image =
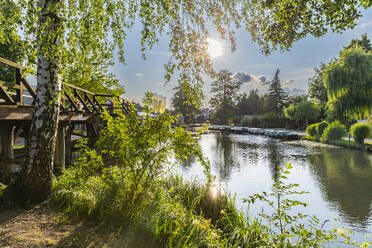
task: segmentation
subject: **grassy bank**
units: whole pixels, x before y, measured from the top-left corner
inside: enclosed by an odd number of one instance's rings
[[[315,138],[316,137],[307,136],[303,136],[302,139],[321,143],[326,144],[328,144],[345,148],[350,149],[367,151],[372,152],[372,144],[367,143],[361,144],[359,144],[350,139],[350,141],[342,139],[343,140],[333,140],[326,142],[322,142]]]

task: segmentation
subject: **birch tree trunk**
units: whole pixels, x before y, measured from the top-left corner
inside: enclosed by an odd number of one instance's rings
[[[28,138],[28,144],[26,158],[21,174],[16,185],[16,192],[18,200],[25,204],[43,201],[49,196],[52,187],[54,155],[59,114],[59,96],[61,92],[61,81],[59,76],[58,63],[58,47],[61,34],[61,26],[58,13],[58,5],[63,0],[40,0],[39,5],[41,9],[41,15],[39,21],[39,26],[41,37],[40,47],[38,55],[37,78],[37,95],[35,105],[35,110]]]

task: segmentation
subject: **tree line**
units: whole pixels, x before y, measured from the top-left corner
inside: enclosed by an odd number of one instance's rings
[[[308,81],[308,93],[300,96],[290,96],[282,89],[279,75],[281,70],[277,69],[271,82],[267,93],[260,95],[257,89],[253,89],[248,93],[238,93],[242,83],[232,80],[232,73],[227,70],[221,70],[212,84],[211,95],[208,105],[214,110],[209,119],[214,123],[223,124],[245,125],[256,127],[283,127],[303,129],[312,123],[323,120],[332,121],[337,120],[349,127],[355,120],[369,117],[372,104],[372,82],[371,78],[372,72],[372,47],[366,33],[359,39],[354,39],[340,51],[339,58],[334,58],[328,63],[321,63],[319,67],[314,68],[314,74]],[[200,107],[192,105],[192,111],[187,110],[182,99],[183,94],[181,89],[177,87],[177,93],[172,100],[175,110],[187,117],[185,122],[192,122],[198,113]]]

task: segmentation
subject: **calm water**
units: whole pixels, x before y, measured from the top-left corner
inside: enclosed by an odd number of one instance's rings
[[[200,142],[204,155],[208,157],[212,166],[212,172],[216,176],[216,180],[221,187],[236,195],[236,204],[247,211],[247,207],[241,199],[250,195],[264,191],[269,191],[273,181],[273,177],[277,173],[279,164],[290,163],[294,166],[288,180],[301,185],[299,189],[311,192],[296,198],[305,201],[310,205],[306,208],[296,209],[306,214],[315,215],[323,221],[330,220],[325,227],[329,229],[342,226],[355,230],[354,238],[360,241],[371,241],[371,238],[364,238],[368,234],[372,234],[372,154],[364,152],[344,149],[317,147],[311,147],[289,144],[283,141],[262,136],[250,135],[236,135],[206,134],[201,137]],[[181,166],[181,172],[186,178],[202,177],[202,170],[195,160],[191,159]],[[259,203],[254,205],[250,208],[249,213],[254,215],[263,210],[268,213],[272,213],[268,207]]]

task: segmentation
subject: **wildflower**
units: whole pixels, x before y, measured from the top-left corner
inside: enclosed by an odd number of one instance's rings
[[[226,212],[222,209],[220,212],[221,215],[224,215],[225,213]]]
[[[170,193],[171,191],[173,194],[174,190],[174,187],[171,187],[170,189]]]

